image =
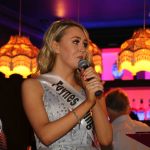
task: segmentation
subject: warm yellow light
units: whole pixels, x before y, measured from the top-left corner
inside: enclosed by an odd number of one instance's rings
[[[101,51],[100,47],[99,49],[97,45],[91,42],[90,41],[89,50],[91,52],[94,66],[96,72],[98,73],[102,73],[102,58]]]
[[[10,70],[10,68],[6,66],[1,66],[0,68],[0,72],[5,73],[5,77],[8,78],[9,78],[9,77],[12,73]]]
[[[149,71],[150,73],[150,29],[140,29],[133,33],[133,34],[132,38],[124,42],[121,46],[121,51],[118,56],[118,70],[120,71],[124,70],[124,69],[129,71],[134,75],[136,75],[137,72],[144,71]]]
[[[96,73],[97,72],[98,73],[102,73],[102,66],[101,68],[102,62],[102,57],[99,55],[94,55],[93,57],[93,61]]]
[[[61,17],[61,18],[65,17],[66,13],[66,7],[65,9],[66,6],[64,2],[59,0],[56,4],[55,9],[55,13],[57,17]]]
[[[22,78],[27,78],[27,76],[31,74],[30,69],[28,67],[24,66],[18,66],[14,68],[13,73],[14,74],[20,74],[24,77]]]
[[[101,67],[100,65],[95,65],[95,70],[97,73],[101,73],[102,72]]]
[[[132,69],[134,69],[131,63],[126,61],[127,62],[123,62],[120,66],[118,71],[120,72],[124,70],[128,70],[128,71],[132,72],[133,76],[134,75],[137,73],[133,71],[135,70]]]
[[[14,74],[18,74],[22,75],[23,78],[25,78],[29,75],[33,73],[35,73],[37,66],[36,62],[36,58],[38,53],[38,49],[34,46],[32,44],[28,38],[23,36],[11,36],[11,37],[8,43],[2,47],[0,49],[0,72],[4,73],[7,78],[11,75]]]
[[[118,68],[119,66],[118,71],[120,72],[124,70],[129,70],[127,71],[133,72],[134,57],[134,53],[130,50],[127,49],[125,50],[121,52],[120,51],[118,62]]]

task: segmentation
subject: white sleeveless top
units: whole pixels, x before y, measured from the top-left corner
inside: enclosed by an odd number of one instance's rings
[[[99,149],[94,146],[92,146],[92,139],[89,134],[88,135],[87,129],[80,125],[80,128],[78,124],[73,128],[73,129],[61,138],[56,141],[52,144],[47,146],[43,145],[36,135],[35,135],[37,150],[94,150]],[[50,121],[54,121],[62,117],[68,113],[69,112],[68,108],[63,101],[58,95],[58,94],[51,91],[50,89],[50,85],[46,83],[49,81],[45,80],[44,76],[48,77],[48,74],[43,74],[45,75],[41,75],[38,79],[40,82],[44,90],[43,100],[46,111],[48,115],[48,117]],[[82,90],[81,92],[82,96],[86,97],[85,96],[85,94]],[[59,127],[62,128],[62,127],[63,126]],[[66,123],[67,125],[67,122]]]

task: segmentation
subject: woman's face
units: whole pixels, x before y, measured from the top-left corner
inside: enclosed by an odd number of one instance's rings
[[[64,65],[66,65],[74,69],[76,69],[78,67],[78,63],[80,59],[84,59],[86,57],[88,44],[88,40],[86,36],[82,30],[80,28],[76,27],[71,27],[67,29],[66,29],[64,34],[59,43],[58,44],[59,49],[57,53],[57,58],[60,59],[61,63]]]

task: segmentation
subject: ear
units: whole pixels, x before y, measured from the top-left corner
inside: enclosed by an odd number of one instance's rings
[[[59,43],[55,41],[52,41],[52,47],[55,52],[56,53],[60,53]]]

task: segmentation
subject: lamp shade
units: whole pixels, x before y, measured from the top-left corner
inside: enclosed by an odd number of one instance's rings
[[[39,50],[38,49],[38,48],[33,45],[32,44],[28,38],[24,36],[20,36],[16,35],[17,36],[11,36],[7,44],[1,47],[0,50],[0,72],[4,73],[6,78],[13,74],[18,74],[22,75],[23,78],[25,78],[29,75],[36,72],[37,67],[36,58]]]
[[[99,47],[95,44],[91,42],[90,41],[89,50],[92,54],[92,58],[94,65],[95,71],[98,73],[102,73],[102,57],[101,53],[102,53],[100,48],[97,48]]]
[[[122,71],[124,69],[129,71],[134,75],[139,72],[142,71],[150,71],[150,29],[140,29],[136,31],[133,34],[132,38],[124,42],[121,46],[121,51],[118,56],[118,67],[119,71]]]

